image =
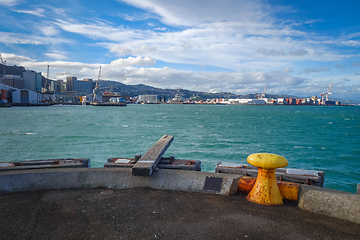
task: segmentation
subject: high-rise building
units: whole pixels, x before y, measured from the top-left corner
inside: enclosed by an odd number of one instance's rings
[[[74,91],[75,91],[79,94],[87,94],[92,93],[93,87],[93,82],[91,81],[74,81]]]
[[[77,80],[77,77],[69,76],[67,76],[66,79],[66,91],[75,91],[74,86],[74,82],[78,81]]]
[[[37,76],[35,71],[31,70],[25,70],[27,71],[23,72],[23,76],[24,84],[23,88],[26,89],[33,91],[36,91],[36,82]]]
[[[36,92],[41,93],[42,87],[42,77],[41,72],[37,72],[36,75]]]
[[[54,84],[54,89],[55,93],[62,93],[66,92],[66,86],[63,80],[58,80],[54,82],[55,86]]]

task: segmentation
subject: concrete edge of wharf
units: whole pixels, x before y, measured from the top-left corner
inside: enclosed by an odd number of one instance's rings
[[[131,168],[66,168],[62,169],[45,169],[10,171],[0,172],[0,193],[7,193],[22,192],[44,190],[51,190],[93,188],[124,189],[138,187],[147,187],[155,189],[184,191],[208,193],[226,195],[234,195],[238,190],[238,185],[239,175],[233,174],[216,173],[195,171],[178,170],[160,169],[152,174],[152,176],[133,176]],[[301,209],[342,219],[360,224],[360,194],[356,194],[307,185],[300,185],[298,201],[298,205]]]

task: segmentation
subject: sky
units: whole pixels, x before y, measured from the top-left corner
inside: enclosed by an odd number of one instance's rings
[[[336,0],[303,0],[299,1],[281,0],[145,0],[31,0],[0,0],[0,53],[9,65],[21,65],[27,69],[39,71],[45,76],[49,65],[50,79],[66,80],[66,76],[75,76],[80,80],[87,78],[97,79],[101,65],[101,80],[111,80],[133,85],[144,84],[159,88],[184,89],[209,92],[228,92],[239,94],[261,93],[265,87],[268,94],[287,94],[302,97],[318,96],[327,90],[332,82],[332,98],[360,101],[360,0]]]

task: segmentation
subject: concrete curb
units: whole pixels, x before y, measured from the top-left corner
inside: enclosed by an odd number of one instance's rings
[[[299,189],[299,199],[298,206],[302,209],[330,216],[346,220],[360,224],[360,195],[341,191],[334,190],[312,186],[306,185],[301,185]]]
[[[58,189],[96,188],[98,187],[120,189],[138,187],[149,187],[155,189],[174,190],[211,193],[225,195],[231,195],[236,193],[238,189],[238,185],[239,175],[193,171],[162,169],[153,173],[151,177],[137,176],[132,176],[132,168],[65,168],[63,169],[45,169],[29,170],[7,171],[0,172],[0,193],[6,193]],[[346,192],[333,190],[307,185],[300,185],[298,206],[302,209],[346,220],[360,224],[360,195]]]
[[[162,169],[153,173],[152,177],[132,176],[132,168],[77,168],[75,169],[49,169],[0,172],[0,193],[5,193],[31,191],[41,190],[58,189],[87,188],[92,188],[101,187],[119,189],[123,188],[142,187],[148,187],[156,189],[175,190],[187,191],[204,192],[226,195],[231,195],[237,193],[239,175],[214,173],[194,171],[174,170]]]

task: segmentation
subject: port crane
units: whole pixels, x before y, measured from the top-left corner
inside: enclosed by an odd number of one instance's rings
[[[5,79],[6,73],[6,61],[1,55],[0,53],[0,60],[3,66],[3,79]]]
[[[99,68],[98,79],[96,83],[95,88],[93,90],[93,97],[92,101],[95,102],[95,101],[99,101],[97,94],[98,94],[98,84],[101,78],[101,65]]]
[[[325,104],[324,100],[325,98],[325,101],[329,101],[329,95],[333,95],[332,94],[331,92],[333,83],[331,83],[329,89],[325,92],[321,94],[320,94],[322,98],[322,102],[323,106]]]
[[[255,95],[255,97],[257,97],[259,99],[264,99],[265,97],[266,92],[265,94],[266,90],[266,87],[265,87],[262,93],[258,95]]]
[[[261,93],[260,98],[263,99],[265,98],[265,95],[266,87],[265,87],[263,92]]]

